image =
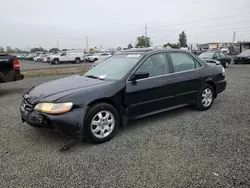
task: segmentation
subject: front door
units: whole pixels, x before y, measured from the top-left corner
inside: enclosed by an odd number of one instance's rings
[[[185,104],[191,102],[196,101],[197,97],[197,95],[201,87],[202,83],[202,79],[200,75],[200,69],[202,66],[193,56],[188,53],[179,51],[177,52],[169,52],[169,53],[174,70],[174,83],[172,87],[176,96],[178,105],[179,104]]]
[[[150,56],[146,59],[132,75],[141,72],[149,72],[149,78],[140,79],[135,82],[128,81],[126,85],[126,98],[128,110],[128,117],[133,117],[145,114],[162,109],[172,106],[176,104],[176,102],[173,91],[171,88],[173,81],[173,77],[171,73],[169,64],[168,59],[166,53],[158,53]]]

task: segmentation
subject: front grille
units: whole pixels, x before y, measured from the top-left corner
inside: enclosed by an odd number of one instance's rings
[[[29,113],[30,112],[32,111],[33,107],[31,104],[29,104],[24,98],[23,102],[22,107],[23,105],[24,110]]]

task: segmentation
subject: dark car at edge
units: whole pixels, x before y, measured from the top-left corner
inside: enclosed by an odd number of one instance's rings
[[[190,52],[181,50],[171,50],[134,49],[117,53],[96,66],[83,75],[76,75],[48,82],[32,88],[24,94],[20,109],[22,120],[33,126],[58,130],[64,134],[75,137],[84,138],[88,141],[96,144],[105,142],[113,138],[119,127],[124,125],[130,120],[140,118],[187,105],[193,105],[200,110],[208,110],[219,93],[223,92],[226,88],[225,69],[220,65],[208,64]]]
[[[20,65],[18,60],[16,56],[8,54],[0,54],[0,83],[12,82],[16,81],[21,80],[24,78],[23,74],[20,73]]]
[[[235,55],[234,62],[236,64],[244,63],[245,64],[250,63],[250,49],[248,49],[244,51],[243,52],[236,56]]]
[[[231,64],[231,57],[227,56],[228,55],[220,51],[216,50],[210,50],[212,51],[207,51],[200,54],[199,57],[204,60],[212,60],[219,61],[221,65],[225,68],[228,68],[229,64]]]

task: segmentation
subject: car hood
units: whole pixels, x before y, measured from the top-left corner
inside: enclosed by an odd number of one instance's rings
[[[90,78],[83,76],[77,75],[73,75],[75,76],[72,76],[56,80],[45,83],[32,88],[28,93],[24,95],[24,97],[28,102],[32,104],[37,103],[43,101],[52,102],[59,99],[63,97],[79,91],[86,90],[91,87],[93,87],[99,85],[107,84],[110,82],[103,80]]]
[[[239,57],[250,57],[250,55],[242,54],[240,54],[236,56],[236,58]]]

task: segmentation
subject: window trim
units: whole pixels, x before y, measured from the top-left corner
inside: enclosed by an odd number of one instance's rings
[[[169,51],[168,53],[171,63],[173,67],[173,73],[171,74],[174,74],[186,72],[190,72],[190,71],[202,69],[204,66],[204,65],[199,62],[194,56],[186,52],[180,51]],[[193,60],[194,62],[195,67],[196,68],[192,69],[181,71],[176,72],[174,69],[174,66],[170,53],[181,53],[189,55]],[[201,65],[201,67],[198,67],[197,69],[195,61]]]
[[[132,72],[128,77],[126,80],[126,83],[130,83],[133,82],[129,80],[133,74],[137,71],[140,66],[150,57],[157,54],[165,54],[165,56],[168,62],[169,72],[170,73],[166,73],[162,75],[154,76],[146,78],[136,80],[139,81],[149,79],[158,77],[165,76],[171,74],[171,69],[170,62],[168,57],[167,52],[162,51],[164,52],[159,52],[147,55]]]

